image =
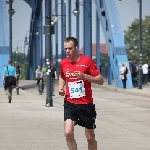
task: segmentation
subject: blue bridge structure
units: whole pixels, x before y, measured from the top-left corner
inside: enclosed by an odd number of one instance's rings
[[[63,45],[64,38],[70,36],[76,36],[79,42],[83,36],[83,53],[88,56],[92,58],[92,36],[96,37],[96,64],[99,69],[100,63],[100,22],[105,36],[106,44],[108,52],[108,85],[112,84],[113,79],[117,87],[121,88],[123,87],[122,82],[120,79],[120,75],[119,70],[123,62],[129,69],[129,64],[126,51],[126,48],[120,22],[115,0],[55,0],[51,0],[52,4],[51,6],[52,14],[51,18],[60,18],[61,22],[60,27],[56,21],[55,26],[55,33],[52,35],[53,39],[52,41],[43,41],[44,34],[43,33],[43,18],[45,21],[47,16],[43,17],[43,2],[50,1],[50,0],[23,0],[32,8],[32,12],[30,20],[29,39],[28,37],[29,43],[27,57],[27,61],[26,80],[34,79],[35,75],[35,71],[38,65],[43,65],[43,51],[47,52],[46,42],[50,42],[52,46],[50,52],[55,55],[56,67],[58,72],[59,61],[60,57],[62,60],[65,56]],[[9,24],[8,11],[5,6],[7,5],[5,0],[1,0],[0,7],[0,69],[0,87],[3,87],[2,83],[3,69],[9,59],[10,52],[9,51]],[[133,88],[130,70],[127,76],[127,88]],[[79,13],[84,13],[79,17],[75,15],[73,19],[72,13],[74,9],[83,11]],[[72,30],[72,25],[75,21],[76,25],[76,35],[73,35]],[[92,7],[94,4],[96,8],[94,17],[92,13]],[[34,34],[37,27],[39,30],[39,37]],[[95,26],[97,32],[93,35],[92,30]],[[59,56],[58,49],[59,45],[61,48],[61,56]],[[81,20],[83,21],[83,30],[81,31]],[[45,42],[45,47],[43,50],[43,42]],[[81,32],[84,34],[81,38],[80,34]],[[93,16],[95,21],[94,23],[92,20]],[[62,42],[57,41],[60,38]],[[44,7],[48,7],[46,4]]]

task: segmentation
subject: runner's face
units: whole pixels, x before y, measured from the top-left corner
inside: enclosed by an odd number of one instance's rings
[[[64,42],[64,46],[66,54],[67,57],[72,58],[77,54],[78,47],[76,46],[75,48],[73,41],[69,41],[71,42]]]

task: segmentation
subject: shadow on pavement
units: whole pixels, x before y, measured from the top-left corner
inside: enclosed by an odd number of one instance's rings
[[[31,83],[33,84],[23,85],[19,87],[23,90],[24,90],[32,88],[34,88],[38,85],[35,83]]]

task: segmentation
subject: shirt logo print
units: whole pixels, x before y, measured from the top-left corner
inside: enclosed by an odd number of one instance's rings
[[[74,73],[70,73],[68,70],[66,73],[66,77],[75,77],[75,74]]]

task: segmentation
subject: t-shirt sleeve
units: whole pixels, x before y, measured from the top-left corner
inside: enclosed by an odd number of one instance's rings
[[[92,59],[90,59],[89,62],[89,67],[88,65],[89,69],[89,74],[92,76],[98,76],[100,73],[98,70],[96,65]]]
[[[60,74],[59,72],[60,76],[60,77],[64,78],[65,76],[63,70],[63,65],[61,61],[60,63]]]

